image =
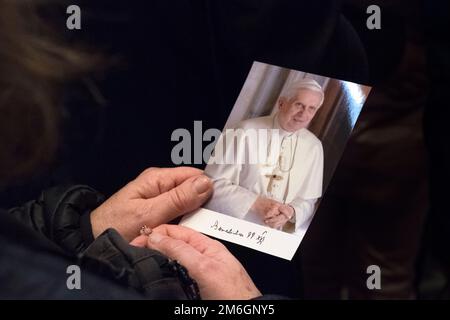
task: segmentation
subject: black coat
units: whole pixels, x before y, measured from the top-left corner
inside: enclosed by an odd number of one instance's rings
[[[196,298],[182,282],[189,279],[178,276],[181,267],[156,251],[130,246],[114,229],[109,229],[93,241],[89,219],[90,211],[98,206],[102,201],[103,197],[93,189],[85,186],[56,187],[42,193],[39,199],[8,211],[0,211],[0,299],[179,299]],[[81,290],[69,290],[67,284],[68,278],[72,275],[66,272],[69,265],[78,265],[81,269]]]

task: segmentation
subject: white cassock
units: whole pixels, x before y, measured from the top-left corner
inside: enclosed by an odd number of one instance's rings
[[[317,200],[322,196],[323,170],[323,149],[320,140],[306,128],[293,133],[287,132],[280,128],[278,124],[277,115],[244,120],[235,129],[239,128],[245,131],[249,129],[267,129],[273,133],[279,134],[279,147],[275,149],[279,154],[271,157],[280,161],[270,161],[268,150],[265,161],[250,162],[248,157],[259,152],[261,147],[255,140],[244,138],[238,138],[231,146],[227,144],[223,150],[228,155],[232,149],[235,157],[234,163],[217,164],[213,162],[217,155],[217,151],[221,140],[216,144],[216,148],[204,172],[214,181],[214,192],[211,200],[206,203],[204,207],[208,209],[259,224],[265,225],[261,216],[249,210],[259,195],[293,206],[296,215],[284,226],[283,231],[303,236],[311,222]],[[270,177],[276,177],[273,181]]]

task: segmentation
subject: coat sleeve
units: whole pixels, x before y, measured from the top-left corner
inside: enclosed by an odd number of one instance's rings
[[[32,219],[27,214],[25,221],[0,210],[0,262],[0,299],[188,299],[199,299],[198,288],[183,267],[156,251],[132,246],[113,229],[108,229],[98,237],[81,253],[76,256],[70,255],[59,247],[45,235],[50,228],[44,225],[41,232],[34,232],[30,227],[34,222],[29,225],[21,222],[32,221],[38,217],[35,212],[30,212]],[[76,277],[79,279],[77,288],[70,287],[69,283],[74,284],[69,268],[74,267],[78,269]]]
[[[71,275],[66,272],[67,268],[75,263],[62,255],[51,255],[44,251],[36,250],[28,250],[16,242],[12,243],[4,239],[0,236],[2,243],[2,248],[0,251],[0,259],[7,262],[1,264],[0,269],[0,299],[74,299],[145,299],[144,295],[138,293],[135,289],[122,286],[82,268],[80,271],[80,289],[74,288],[70,290],[67,284]]]
[[[24,205],[9,210],[9,214],[16,219],[22,224],[29,227],[40,233],[63,249],[67,254],[76,255],[82,251],[93,241],[92,232],[89,219],[90,212],[96,208],[104,201],[104,197],[92,188],[81,185],[73,186],[60,186],[43,191],[37,200],[30,201]]]

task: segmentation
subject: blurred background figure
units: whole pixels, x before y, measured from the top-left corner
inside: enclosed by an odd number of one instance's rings
[[[434,81],[436,74],[428,71],[440,69],[442,77],[448,77],[448,63],[443,65],[443,59],[432,59],[432,57],[444,55],[448,46],[440,45],[443,40],[444,21],[449,21],[437,12],[448,12],[439,6],[437,1],[428,5],[427,15],[440,18],[431,25],[418,1],[377,2],[382,9],[382,29],[374,32],[364,28],[365,10],[372,2],[368,1],[345,1],[344,11],[356,27],[368,54],[371,80],[377,88],[371,92],[335,176],[304,241],[302,266],[304,271],[305,298],[382,299],[444,298],[445,285],[448,293],[448,254],[444,253],[445,234],[448,234],[448,214],[444,214],[445,208],[442,195],[448,174],[448,166],[440,162],[448,158],[448,146],[441,121],[448,112],[437,102],[443,91],[438,89],[446,82]],[[366,285],[369,265],[378,265],[381,270],[381,290],[369,290]],[[430,164],[425,146],[423,121],[425,109],[428,114],[426,133],[434,156]],[[435,261],[426,253],[433,247],[439,256],[446,256],[447,276],[444,266],[438,268]],[[429,169],[434,175],[432,181],[431,213],[429,199]],[[434,227],[434,233],[424,234],[427,219]],[[431,43],[433,51],[428,51]]]

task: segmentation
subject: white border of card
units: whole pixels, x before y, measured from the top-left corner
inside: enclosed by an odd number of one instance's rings
[[[214,237],[241,245],[260,251],[288,260],[292,259],[306,231],[302,230],[300,235],[294,235],[264,226],[206,209],[202,208],[184,217],[180,224],[208,235]]]

